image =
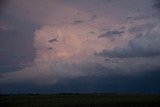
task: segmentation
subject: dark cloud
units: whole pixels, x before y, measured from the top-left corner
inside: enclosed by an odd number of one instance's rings
[[[5,28],[0,30],[0,50],[0,72],[7,72],[16,71],[21,69],[25,67],[26,66],[19,64],[22,63],[29,63],[33,61],[34,61],[35,55],[35,51],[33,46],[34,34],[34,29],[38,27],[37,25],[33,25],[32,23],[21,20],[12,16],[6,15],[7,14],[2,14],[0,17],[0,22],[3,22],[1,25],[2,28],[4,24],[5,26]]]
[[[88,19],[89,22],[92,21],[96,20],[98,17],[97,15],[91,15],[89,21]],[[75,24],[80,24],[85,22],[87,21],[80,20],[76,20],[72,23]],[[77,13],[77,15],[82,15],[79,13]]]
[[[136,15],[138,16],[131,17],[127,17],[127,19],[132,21],[137,20],[143,20],[149,18],[149,16],[145,15]]]
[[[146,10],[151,8],[147,8],[148,5],[151,5],[149,0],[145,1],[131,0],[64,0],[51,2],[48,0],[44,2],[44,0],[41,0],[37,2],[34,2],[36,5],[34,5],[32,0],[15,0],[16,1],[9,4],[11,5],[10,9],[6,10],[7,14],[14,15],[14,16],[0,16],[0,21],[8,24],[13,29],[6,29],[0,25],[0,76],[3,76],[4,80],[0,88],[0,93],[4,92],[160,92],[159,80],[159,69],[157,74],[153,69],[158,68],[159,65],[159,58],[154,61],[156,57],[160,55],[160,37],[158,32],[151,32],[158,30],[155,28],[156,24],[152,24],[152,21],[155,22],[154,17],[148,20],[142,20],[151,17],[151,11],[153,11],[154,9],[151,10]],[[54,26],[53,32],[57,32],[62,38],[67,35],[60,35],[67,32],[68,35],[75,29],[75,40],[76,36],[86,35],[78,29],[87,31],[90,34],[84,40],[79,40],[78,46],[76,42],[76,46],[74,47],[75,42],[71,44],[59,44],[62,45],[62,49],[58,50],[59,47],[53,47],[50,45],[58,40],[54,38],[47,39],[47,44],[45,40],[43,41],[44,34],[42,38],[41,33],[49,34],[48,37],[54,35],[50,35],[52,33],[52,25]],[[35,55],[33,43],[36,45],[35,47],[37,48],[37,58],[35,59],[36,66],[31,65],[31,67],[22,70],[20,72],[16,70],[19,70],[25,67],[20,65],[22,61],[25,64],[34,61]],[[102,50],[102,52],[95,54],[106,58],[105,58],[106,63],[103,61],[102,63],[97,57],[98,56],[92,57],[93,52],[96,52],[100,46],[100,49],[109,43],[108,49]],[[99,37],[106,37],[110,39],[105,42],[104,38],[97,40],[98,38],[90,39],[90,35],[98,34],[106,26],[106,29],[116,27],[116,28],[101,33]],[[128,17],[129,20],[126,20],[126,17],[133,12],[132,10],[139,9],[142,9],[139,13],[142,12],[143,15],[133,13],[133,17]],[[70,55],[67,58],[59,56],[59,52],[61,54],[62,49]],[[126,43],[126,40],[136,37],[129,41],[127,46],[119,47],[116,45]],[[55,59],[52,57],[54,48],[56,48],[58,58]],[[43,51],[40,51],[38,46],[46,45],[46,49]],[[126,28],[118,28],[115,26],[122,24],[126,25]],[[154,7],[159,9],[159,1],[156,2]],[[41,29],[32,23],[38,23],[41,24]],[[80,48],[77,54],[77,52],[70,53],[70,51],[74,51],[74,49]],[[40,41],[34,41],[34,35],[36,35],[35,39],[40,37]],[[117,46],[111,51],[109,46]],[[146,59],[149,59],[150,63],[145,63]],[[4,75],[1,75],[1,72],[11,72],[11,73],[4,73]],[[142,24],[140,23],[151,22],[151,24]],[[150,72],[149,74],[140,75],[142,73]],[[58,23],[62,21],[61,17],[63,17],[64,23]],[[136,22],[131,25],[128,21]],[[69,26],[69,31],[65,27],[66,25]],[[14,82],[12,84],[5,82],[6,81]],[[44,83],[50,86],[42,86]],[[132,58],[132,57],[143,57],[143,58]],[[115,41],[111,41],[112,39],[117,38]],[[30,84],[38,83],[34,86]],[[82,25],[82,26],[71,26],[74,25]],[[40,83],[41,87],[36,86]],[[81,59],[82,55],[84,58]],[[68,38],[72,40],[73,38]],[[47,59],[52,59],[48,61]],[[16,73],[12,71],[17,71]],[[140,75],[140,76],[135,76],[135,75]],[[51,53],[48,53],[49,50]],[[43,28],[47,30],[43,30]],[[91,30],[95,30],[95,32]],[[130,35],[126,35],[130,33]],[[104,39],[104,41],[100,42]],[[79,45],[83,45],[79,47]],[[151,57],[155,57],[152,59]],[[49,42],[50,46],[48,45]],[[80,39],[83,38],[83,36]],[[63,48],[66,47],[66,49]]]
[[[15,55],[9,51],[7,50],[1,49],[0,52],[0,65],[4,65],[9,64],[17,63],[17,60],[16,55]]]
[[[105,62],[115,63],[119,63],[121,61],[120,58],[105,58]]]
[[[115,58],[125,58],[137,56],[136,54],[135,56],[135,52],[134,54],[131,49],[127,49],[119,47],[117,47],[112,50],[103,50],[102,52],[98,53],[95,54],[97,55],[106,57]]]
[[[158,9],[160,9],[160,0],[154,0],[156,3],[152,6]]]
[[[67,81],[64,81],[60,83],[49,86],[45,86],[41,87],[32,85],[31,84],[26,82],[15,84],[5,84],[1,85],[0,92],[1,93],[60,93],[64,92],[77,93],[77,92],[82,93],[90,93],[88,92],[96,93],[101,92],[107,93],[105,92],[118,93],[160,93],[160,87],[159,83],[160,79],[160,74],[159,70],[155,70],[146,73],[142,75],[137,76],[133,76],[117,75],[110,74],[107,76],[90,76],[82,77],[74,79],[71,79]]]
[[[9,72],[13,71],[11,72],[22,69],[24,67],[20,65],[19,65],[21,60],[20,57],[17,56],[13,53],[8,50],[2,49],[0,49],[0,73],[5,72]]]
[[[49,46],[48,50],[52,50],[54,48],[50,47]]]
[[[50,43],[54,42],[58,42],[57,38],[54,38],[49,40]]]
[[[101,52],[96,55],[98,55],[106,57],[117,58],[121,58],[138,57],[150,57],[159,56],[160,54],[160,41],[159,32],[153,31],[153,30],[156,26],[156,24],[154,23],[145,23],[147,24],[136,25],[129,28],[128,30],[131,34],[138,35],[135,38],[129,41],[128,46],[124,47],[117,47],[112,50],[104,50]]]
[[[96,32],[92,31],[88,32],[91,34],[96,34]]]
[[[4,7],[5,7],[9,0],[0,0],[0,15],[2,11]]]
[[[151,31],[156,25],[156,23],[148,23],[146,24],[136,25],[129,28],[128,31],[131,33],[137,34],[141,33],[145,33]]]
[[[76,24],[79,24],[83,22],[82,20],[77,20],[72,23]]]
[[[108,37],[121,36],[121,34],[126,33],[124,31],[120,30],[111,30],[113,31],[108,31],[105,33],[104,33],[98,37]]]
[[[93,21],[99,17],[96,15],[92,15],[91,18],[92,22]]]
[[[20,57],[21,56],[26,56],[25,58],[21,58],[22,62],[28,61],[26,62],[33,60],[32,58],[34,58],[34,48],[32,44],[28,44],[33,42],[29,40],[31,39],[28,35],[28,34],[30,35],[34,35],[26,32],[26,34],[24,34],[25,32],[23,33],[16,30],[11,30],[13,31],[0,31],[0,48],[6,49],[15,54],[15,55]]]
[[[99,4],[101,5],[104,4],[102,5],[107,5],[117,0],[95,0],[95,2],[98,6]]]
[[[145,34],[141,33],[137,34],[137,36],[133,39],[129,41],[129,43],[128,47],[117,47],[112,50],[104,50],[101,52],[95,55],[105,56],[104,57],[118,58],[122,58],[137,57],[150,57],[159,56],[160,54],[160,37],[158,32],[148,32]],[[133,29],[134,33],[136,30],[134,31]],[[138,29],[137,27],[136,29]]]
[[[9,39],[11,37],[15,37],[18,36],[16,37],[20,36],[19,32],[11,30],[7,31],[5,31],[1,30],[0,33],[0,39]]]

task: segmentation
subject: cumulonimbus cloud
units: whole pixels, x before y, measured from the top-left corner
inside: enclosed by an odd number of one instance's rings
[[[130,24],[130,20],[126,22],[128,19],[128,15],[130,12],[134,12],[135,8],[132,4],[133,2],[138,8],[142,8],[141,12],[145,13],[147,8],[149,2],[150,4],[150,0],[147,1],[148,3],[144,4],[142,1],[138,2],[132,1],[131,3],[127,0],[121,0],[121,2],[117,2],[112,1],[112,5],[107,7],[98,5],[102,12],[91,12],[93,6],[83,8],[78,5],[76,9],[74,5],[67,5],[67,3],[54,1],[52,3],[48,0],[43,4],[42,0],[35,8],[30,2],[26,1],[25,10],[17,10],[22,7],[14,2],[7,12],[18,17],[40,24],[41,26],[40,28],[35,30],[34,34],[35,36],[33,45],[34,45],[36,52],[36,57],[33,63],[30,67],[26,67],[19,71],[7,73],[2,73],[1,83],[23,81],[30,81],[36,84],[54,84],[65,79],[69,79],[76,78],[81,76],[96,75],[107,75],[108,73],[133,74],[136,72],[142,72],[147,70],[151,70],[158,67],[159,57],[159,38],[158,33],[156,33],[159,29],[158,24],[155,28],[155,21],[157,20],[149,18],[152,16],[152,10],[148,11],[149,16],[143,20],[136,19]],[[113,41],[108,39],[108,35],[110,36],[117,35],[121,35]],[[9,10],[18,5],[18,7],[15,13]],[[30,13],[28,17],[25,12],[25,14],[18,15],[19,11],[21,13],[25,11]],[[105,35],[105,38],[100,38],[99,36],[104,34],[104,32],[109,32]],[[106,30],[109,29],[124,28],[125,25],[125,29],[111,30]],[[125,2],[128,7],[124,6],[123,2]],[[107,62],[105,59],[106,57],[110,59]],[[49,3],[54,4],[53,7]],[[114,10],[113,14],[109,14]],[[139,28],[143,28],[140,32]],[[56,4],[61,5],[56,7]],[[153,23],[148,25],[148,22]],[[90,16],[95,15],[94,18]],[[39,11],[40,8],[43,11]],[[126,20],[122,19],[126,17]],[[35,11],[30,11],[33,9]],[[122,11],[117,11],[120,9]],[[35,13],[36,15],[32,14]]]

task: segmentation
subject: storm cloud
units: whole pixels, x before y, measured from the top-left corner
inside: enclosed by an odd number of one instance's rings
[[[109,31],[105,33],[104,33],[98,37],[108,37],[121,36],[122,33],[123,35],[124,31],[116,30],[112,30],[114,31]]]
[[[87,78],[97,78],[101,81],[106,81],[102,84],[108,83],[114,80],[108,79],[110,75],[124,77],[131,76],[136,77],[149,72],[150,73],[159,70],[160,58],[160,29],[159,18],[157,14],[157,9],[153,8],[153,4],[159,5],[155,1],[149,0],[105,0],[84,0],[80,1],[76,0],[41,0],[37,1],[27,0],[15,0],[7,3],[3,10],[3,16],[0,17],[0,38],[1,44],[0,59],[0,77],[0,84],[4,85],[9,84],[28,83],[28,84],[44,86],[55,86],[59,84],[64,83],[67,81],[72,84],[72,80],[76,80],[81,82],[85,82],[80,80],[85,78],[88,82]],[[5,63],[6,66],[13,65],[23,66],[19,68],[18,67],[14,70],[8,71],[1,68]],[[16,56],[8,53],[2,56],[4,50],[8,50]],[[94,86],[95,81],[91,82]],[[103,79],[99,78],[103,77]]]
[[[160,1],[159,0],[155,0],[155,4],[153,6],[158,9],[160,8]]]
[[[150,57],[159,56],[160,54],[160,41],[159,32],[154,32],[154,33],[149,32],[149,33],[142,35],[144,34],[139,34],[133,39],[129,41],[129,45],[125,47],[116,47],[112,50],[104,50],[98,54],[96,54],[102,56],[106,57],[117,58],[121,58],[138,57]]]

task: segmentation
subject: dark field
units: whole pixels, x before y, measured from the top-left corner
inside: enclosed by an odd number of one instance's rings
[[[55,94],[51,95],[1,95],[0,98],[0,107],[160,107],[160,95],[136,95],[118,94]]]

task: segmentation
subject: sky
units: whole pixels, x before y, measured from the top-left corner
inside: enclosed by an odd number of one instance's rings
[[[160,93],[160,87],[159,83],[160,79],[160,0],[1,0],[0,3],[0,94],[9,93],[59,93],[63,92],[82,93],[96,93],[101,92],[110,93]]]

